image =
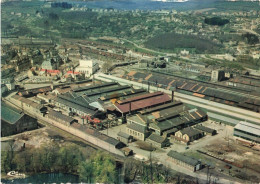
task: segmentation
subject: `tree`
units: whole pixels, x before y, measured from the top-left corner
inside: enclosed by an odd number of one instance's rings
[[[102,66],[102,71],[107,73],[108,71],[109,73],[109,70],[112,66],[112,62],[110,61],[105,61]]]
[[[95,156],[93,160],[94,166],[94,171],[95,181],[99,183],[113,183],[115,182],[116,174],[116,166],[115,162],[112,158],[111,156],[101,152],[98,152],[96,156]]]
[[[5,172],[6,173],[10,171],[11,169],[11,161],[12,163],[9,151],[2,151],[1,154],[1,172]]]
[[[92,157],[89,161],[86,161],[80,164],[79,168],[79,172],[81,179],[82,177],[83,182],[87,182],[108,183],[115,183],[116,179],[116,165],[114,160],[111,156],[107,154],[102,152],[98,152],[97,154]]]
[[[242,36],[245,40],[246,38],[247,43],[251,45],[255,45],[255,44],[259,43],[259,39],[257,35],[249,33],[245,33],[247,34],[243,34]]]
[[[30,165],[30,159],[28,159],[30,156],[28,152],[29,151],[24,151],[20,152],[21,153],[15,155],[14,160],[14,161],[16,164],[16,169],[21,172],[26,172],[28,169]]]
[[[93,173],[93,164],[89,161],[84,161],[86,162],[82,162],[79,166],[79,175],[81,179],[82,182],[91,183],[92,183]]]

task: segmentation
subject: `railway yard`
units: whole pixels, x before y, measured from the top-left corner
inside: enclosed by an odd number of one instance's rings
[[[138,53],[134,53],[125,48],[115,46],[110,48],[105,44],[94,41],[77,41],[76,46],[70,49],[72,61],[61,66],[65,71],[54,70],[34,71],[41,77],[42,73],[51,77],[59,74],[60,78],[45,82],[35,82],[36,78],[24,77],[15,84],[20,88],[4,95],[2,100],[6,105],[6,111],[16,112],[16,116],[35,119],[45,126],[35,130],[28,127],[21,129],[17,128],[17,137],[8,136],[7,139],[14,139],[18,145],[37,146],[36,142],[41,143],[75,144],[88,149],[101,149],[111,153],[118,159],[122,161],[126,156],[148,164],[151,160],[154,164],[166,166],[176,173],[184,173],[203,182],[211,180],[219,183],[242,182],[246,181],[259,182],[259,162],[260,108],[260,78],[256,76],[237,74],[231,77],[220,69],[204,73],[205,69],[191,71],[191,67],[181,67],[173,61],[167,61],[168,56],[163,59],[148,55],[143,56]],[[83,53],[88,53],[96,59],[100,68],[96,73],[82,79],[74,70],[80,67],[76,62],[79,55],[73,55],[76,48],[81,48]],[[20,124],[19,118],[14,119],[6,118],[7,123]],[[60,46],[59,50],[64,50],[73,40],[63,42],[64,48]],[[117,60],[109,65],[103,65],[110,60]],[[218,76],[215,81],[209,79],[214,77],[214,71]],[[82,60],[87,63],[93,60]],[[43,135],[35,135],[40,131]],[[223,80],[219,80],[222,74]]]

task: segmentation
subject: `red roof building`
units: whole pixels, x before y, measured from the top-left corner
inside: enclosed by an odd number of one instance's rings
[[[155,93],[151,93],[138,96],[121,101],[118,101],[114,104],[117,110],[123,114],[135,111],[141,110],[145,108],[153,107],[159,105],[170,102],[171,101],[170,97],[166,94],[162,92],[153,92]]]
[[[41,69],[41,71],[46,71],[48,73],[53,73],[57,74],[60,73],[60,70],[53,70]]]

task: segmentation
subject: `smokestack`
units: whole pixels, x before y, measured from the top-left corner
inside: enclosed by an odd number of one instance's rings
[[[131,101],[129,104],[129,114],[131,114]]]
[[[173,102],[174,98],[174,91],[172,89],[172,97],[171,102]]]
[[[148,80],[148,94],[150,89],[150,84]]]

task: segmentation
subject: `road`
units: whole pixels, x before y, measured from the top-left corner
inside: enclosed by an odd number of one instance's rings
[[[248,29],[240,29],[240,31],[243,31],[248,32],[254,34],[258,36],[260,36],[260,34],[259,34],[256,32],[252,30]]]
[[[128,42],[132,44],[136,47],[140,49],[147,50],[145,51],[156,53],[154,54],[158,54],[170,56],[176,56],[176,54],[170,53],[168,53],[157,51],[150,49],[140,46],[133,42],[129,40],[123,38],[119,38],[122,40]]]
[[[183,102],[189,104],[194,105],[198,107],[204,108],[208,110],[226,115],[231,116],[256,123],[260,125],[260,114],[258,113],[239,108],[207,100],[197,97],[175,92],[175,99]],[[109,82],[114,81],[124,84],[131,85],[135,86],[135,87],[148,89],[148,85],[124,79],[110,75],[102,74],[104,73],[100,73],[95,75],[95,78],[100,80]],[[170,95],[171,95],[172,92],[170,90],[166,90],[162,88],[158,88],[156,87],[150,86],[150,90],[155,91],[162,91]]]

